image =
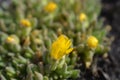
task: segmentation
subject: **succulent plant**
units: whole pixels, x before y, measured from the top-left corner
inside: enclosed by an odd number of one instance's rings
[[[66,80],[70,78],[74,80],[78,77],[79,77],[80,70],[75,68],[79,63],[76,62],[79,60],[79,57],[83,60],[86,65],[88,69],[92,63],[93,58],[94,54],[103,54],[107,52],[109,48],[110,43],[106,37],[108,30],[102,28],[102,21],[97,19],[101,8],[99,3],[98,0],[68,0],[70,1],[64,0],[50,0],[52,1],[46,0],[11,0],[9,5],[5,2],[1,4],[0,11],[0,79],[3,80]]]

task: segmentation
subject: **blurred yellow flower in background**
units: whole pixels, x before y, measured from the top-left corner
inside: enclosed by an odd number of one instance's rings
[[[80,23],[81,22],[88,20],[87,19],[87,17],[85,13],[81,13],[79,16]]]
[[[89,38],[88,36],[87,43],[88,47],[92,48],[96,48],[98,44],[98,41],[96,37],[92,36],[90,36]]]
[[[45,11],[50,12],[56,11],[54,10],[57,8],[57,4],[53,2],[49,2],[45,7]]]
[[[8,36],[6,40],[6,42],[10,43],[15,41],[13,37],[9,36]]]
[[[26,19],[22,19],[20,22],[21,25],[26,27],[30,27],[31,25],[30,21]]]
[[[74,49],[69,47],[73,44],[72,43],[71,41],[67,36],[63,35],[60,35],[57,39],[57,40],[53,42],[51,49],[51,57],[56,60],[57,60],[61,59],[64,55],[68,54]]]

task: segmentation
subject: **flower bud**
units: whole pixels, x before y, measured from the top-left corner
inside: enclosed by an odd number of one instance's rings
[[[87,19],[87,18],[86,14],[82,13],[79,15],[79,18],[80,22],[86,21]]]
[[[26,19],[22,19],[20,22],[21,25],[26,27],[30,27],[31,25],[30,21]]]
[[[98,41],[96,37],[92,36],[91,36],[87,39],[87,43],[88,47],[92,48],[96,48],[98,44]]]
[[[56,3],[52,2],[49,2],[45,7],[45,11],[50,12],[56,11],[55,10],[57,7]]]

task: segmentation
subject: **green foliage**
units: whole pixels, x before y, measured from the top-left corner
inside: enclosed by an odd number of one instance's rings
[[[72,80],[75,80],[75,78],[79,77],[80,70],[74,68],[77,64],[78,56],[79,55],[85,63],[88,62],[92,63],[93,58],[94,54],[103,54],[107,52],[108,51],[110,40],[106,41],[106,35],[108,31],[107,29],[102,29],[102,21],[98,20],[98,18],[100,11],[101,7],[98,0],[45,0],[11,0],[10,4],[9,5],[5,2],[1,4],[0,11],[0,79],[3,80],[65,80],[69,78],[72,78]],[[70,53],[70,55],[65,56],[60,60],[56,61],[51,59],[50,54],[52,42],[61,34],[65,34],[67,36],[71,39],[73,43],[74,51]],[[99,43],[97,48],[93,49],[88,47],[86,41],[89,35],[91,35],[95,36],[98,39]],[[45,5],[47,5],[50,1],[54,1],[55,2],[57,6],[56,10],[53,11],[55,12],[46,12],[44,9]],[[31,27],[24,27],[19,23],[23,19],[27,19],[31,22]],[[86,14],[87,18],[87,20],[81,23],[78,16],[82,13]],[[15,39],[11,42],[7,42],[7,38],[10,36]]]

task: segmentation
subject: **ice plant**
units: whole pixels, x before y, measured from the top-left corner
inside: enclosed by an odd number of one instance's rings
[[[53,42],[51,50],[51,57],[56,60],[57,60],[61,59],[64,55],[68,54],[74,49],[69,47],[72,45],[72,44],[71,40],[66,36],[64,35],[60,35],[57,39],[57,40]]]
[[[92,36],[90,36],[89,38],[88,36],[87,43],[88,47],[92,48],[96,48],[98,44],[98,41],[96,37]]]
[[[101,20],[97,20],[97,18],[99,14],[101,6],[97,4],[99,4],[98,0],[43,0],[31,0],[27,1],[23,0],[20,0],[20,2],[16,0],[11,0],[10,5],[9,3],[6,7],[4,4],[0,3],[0,7],[2,7],[2,9],[0,9],[0,80],[23,80],[21,79],[28,80],[69,80],[67,79],[75,80],[79,77],[82,79],[80,72],[80,71],[83,73],[80,67],[84,66],[85,63],[87,69],[88,68],[93,67],[92,63],[96,65],[96,61],[93,61],[94,54],[95,55],[104,55],[105,52],[106,54],[109,47],[108,47],[111,41],[107,38],[104,36],[106,35],[108,30],[101,28],[103,24]],[[87,38],[85,38],[91,34],[98,35],[99,45],[95,48],[93,48],[93,44],[97,45],[95,40],[94,39],[87,42]],[[61,35],[54,41],[52,40],[58,35]],[[64,33],[69,36],[70,36],[70,38],[64,35],[61,34]],[[75,49],[73,50],[72,44],[74,45]],[[105,44],[100,44],[103,43],[103,40]],[[79,12],[79,10],[81,11],[83,12]],[[76,22],[76,18],[77,16],[77,20]],[[79,64],[79,60],[81,60],[80,62]]]
[[[56,3],[52,2],[49,2],[45,7],[45,11],[49,12],[53,12],[57,7]]]
[[[80,23],[81,22],[88,20],[87,19],[87,17],[85,13],[81,13],[79,16]]]
[[[26,19],[22,19],[20,22],[21,25],[26,27],[30,27],[31,25],[30,21]]]

